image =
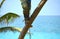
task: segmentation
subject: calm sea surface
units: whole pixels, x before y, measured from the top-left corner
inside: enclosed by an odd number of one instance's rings
[[[60,16],[38,16],[35,20],[32,25],[33,26],[30,30],[31,34],[31,39],[60,39]],[[18,39],[20,33],[16,31],[17,32],[8,31],[7,32],[3,33],[5,32],[0,33],[0,39]],[[16,19],[16,20],[9,23],[8,25],[11,26],[23,28],[24,26],[25,25],[23,20],[24,20],[23,16],[21,16],[21,17]],[[3,23],[0,23],[0,27],[2,27],[6,26],[6,25],[5,21],[3,25]],[[26,34],[25,39],[29,39],[29,34]],[[13,23],[12,24],[12,22],[13,22]]]

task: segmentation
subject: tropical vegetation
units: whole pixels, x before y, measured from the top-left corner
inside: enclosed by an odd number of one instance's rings
[[[7,23],[7,27],[4,27],[0,28],[0,32],[6,31],[6,30],[19,31],[20,33],[20,29],[21,31],[21,34],[20,34],[18,39],[24,39],[25,36],[27,32],[32,26],[31,25],[39,13],[46,2],[48,0],[41,0],[41,1],[34,11],[32,15],[30,16],[29,23],[26,23],[29,25],[25,25],[23,29],[22,30],[21,29],[21,28],[12,27],[8,26],[8,24],[10,21],[11,19],[11,22],[13,18],[14,19],[20,16],[16,14],[10,12],[6,14],[1,17],[0,18],[0,24],[3,20],[4,21]],[[1,8],[5,0],[2,0],[1,5],[0,3],[0,8]],[[31,37],[31,34],[30,35]],[[31,38],[30,37],[30,39],[31,39]]]

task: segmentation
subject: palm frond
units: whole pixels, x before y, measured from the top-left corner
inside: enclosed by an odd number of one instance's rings
[[[22,29],[21,28],[13,27],[2,27],[1,29],[0,27],[0,32],[5,32],[9,30],[10,31],[16,31],[21,32]]]
[[[1,22],[6,19],[6,20],[10,20],[11,18],[14,19],[18,17],[20,17],[20,16],[14,13],[10,12],[6,14],[1,17],[0,18],[0,22]]]
[[[0,5],[0,9],[3,4],[5,0],[2,0],[1,4]]]
[[[0,32],[12,31],[12,32],[16,31],[21,32],[22,30],[22,28],[12,27],[1,27],[0,30]],[[30,34],[29,30],[28,33]]]

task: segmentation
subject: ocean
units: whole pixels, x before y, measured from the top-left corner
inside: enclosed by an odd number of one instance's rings
[[[32,24],[32,25],[34,27],[30,28],[31,35],[31,39],[60,39],[60,16],[37,16],[37,17]],[[0,32],[0,39],[18,39],[20,32],[15,31],[17,32],[8,31],[7,32],[3,33],[5,32]],[[23,28],[25,24],[24,23],[24,17],[22,16],[19,18],[15,19],[15,22],[14,20],[7,25],[17,27]],[[0,27],[5,27],[6,25],[6,23],[0,23]],[[26,34],[25,39],[29,39],[29,34]]]

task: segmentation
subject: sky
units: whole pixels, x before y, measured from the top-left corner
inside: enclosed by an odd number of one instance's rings
[[[0,15],[1,15],[5,14],[9,12],[13,12],[19,14],[19,15],[23,15],[23,12],[21,11],[23,11],[20,0],[6,0],[0,9]],[[59,10],[60,4],[59,5],[60,1],[60,0],[48,0],[44,6],[39,14],[40,15],[60,15],[60,8]],[[31,9],[30,13],[32,14],[34,10],[38,5],[41,0],[32,0],[31,5]],[[0,1],[1,3],[1,0]]]
[[[48,0],[46,3],[43,7],[40,13],[39,14],[40,17],[39,17],[34,21],[33,26],[34,29],[39,30],[39,32],[38,31],[36,33],[34,32],[34,33],[32,33],[32,39],[37,39],[38,37],[39,39],[60,39],[60,34],[56,33],[56,32],[60,32],[60,17],[49,17],[49,16],[56,16],[57,15],[57,16],[60,16],[60,0]],[[5,14],[9,12],[12,12],[17,14],[21,16],[23,16],[23,11],[20,0],[6,0],[0,9],[0,16],[4,15]],[[4,38],[9,39],[10,37],[11,39],[17,39],[16,37],[18,37],[19,34],[18,34],[18,32],[14,34],[11,32],[2,33],[2,34],[0,34],[0,39],[4,39]],[[32,2],[31,2],[31,11],[30,11],[30,16],[33,12],[35,8],[38,6],[39,3],[41,0],[32,0]],[[21,25],[21,27],[24,26],[24,23],[22,22],[23,19],[22,17],[20,18],[20,21],[19,20],[18,21],[15,21],[15,23],[14,24],[13,23],[11,25],[14,25],[15,26],[17,25],[17,27],[19,27],[19,25]],[[2,0],[0,0],[0,3]],[[48,16],[48,17],[45,17],[45,16]],[[40,31],[43,31],[43,32],[40,32]],[[11,35],[13,38],[11,38]],[[4,34],[5,36],[2,35]],[[39,26],[39,28],[37,28]],[[46,31],[45,33],[44,31]],[[47,33],[48,31],[49,33]],[[6,37],[8,37],[8,38],[6,38]],[[40,16],[43,16],[43,17]],[[41,19],[41,18],[43,18]],[[37,23],[37,22],[39,22]],[[55,25],[55,24],[57,24]],[[43,26],[44,25],[44,27]],[[52,31],[54,31],[52,32]],[[9,34],[9,33],[11,33]],[[37,36],[37,35],[39,35]],[[22,19],[22,20],[21,19]],[[51,19],[51,20],[50,20]],[[39,21],[40,21],[40,22]],[[49,31],[50,31],[50,32]],[[8,36],[7,36],[8,35]],[[2,36],[2,37],[1,37]],[[6,36],[6,37],[5,36]],[[14,37],[13,36],[14,36]],[[39,38],[40,37],[40,38]]]

